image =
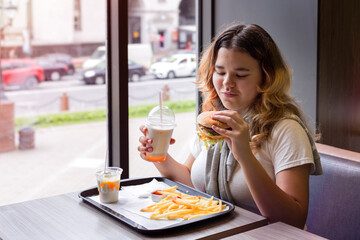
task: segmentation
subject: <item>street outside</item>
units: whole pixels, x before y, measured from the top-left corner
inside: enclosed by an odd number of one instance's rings
[[[3,193],[0,198],[0,205],[4,205],[68,192],[79,191],[95,186],[95,172],[104,166],[106,143],[106,121],[100,122],[36,129],[35,135],[35,149],[14,151],[0,154],[0,168],[2,172],[0,179]],[[70,111],[87,110],[97,108],[106,108],[106,85],[86,85],[80,80],[75,77],[67,77],[60,81],[52,82],[45,82],[39,85],[38,89],[25,91],[15,90],[6,91],[6,96],[15,103],[16,117],[34,114],[43,114],[51,112],[59,112],[61,94],[65,92],[74,99],[83,100],[80,104],[70,100]],[[194,99],[196,89],[193,83],[194,78],[181,78],[170,80],[155,80],[146,75],[140,82],[129,83],[129,105],[135,105],[149,103],[158,103],[158,91],[163,88],[166,83],[169,87],[171,100],[185,100]],[[160,176],[153,164],[146,162],[140,158],[137,151],[138,139],[141,134],[138,128],[144,122],[144,118],[129,119],[129,143],[130,177],[143,177]],[[176,114],[177,124],[173,136],[176,140],[176,144],[170,147],[169,153],[180,161],[185,160],[189,152],[189,138],[195,129],[195,112]],[[190,129],[185,135],[180,129]],[[16,137],[16,145],[18,145],[18,137]],[[94,100],[98,100],[96,105]]]
[[[37,89],[29,90],[9,90],[5,92],[7,98],[15,103],[15,113],[16,117],[32,115],[38,115],[52,113],[59,113],[61,97],[65,92],[69,99],[69,111],[81,111],[97,109],[105,109],[107,100],[106,93],[106,85],[85,85],[77,73],[76,75],[66,76],[59,81],[47,81],[40,84]],[[135,83],[130,82],[128,86],[129,90],[129,106],[154,103],[158,102],[159,91],[163,90],[165,85],[168,85],[170,100],[174,101],[183,100],[193,100],[195,95],[196,89],[194,82],[196,78],[192,77],[160,80],[151,78],[151,76],[147,75],[141,78],[141,81]]]

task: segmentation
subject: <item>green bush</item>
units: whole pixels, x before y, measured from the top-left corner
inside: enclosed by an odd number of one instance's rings
[[[176,113],[186,112],[195,111],[196,107],[196,103],[195,100],[187,100],[189,101],[184,101],[164,102],[163,105],[168,107],[170,108]],[[154,107],[158,105],[156,104],[146,104],[148,105],[143,105],[133,106],[129,107],[129,118],[143,117],[147,116],[148,112]]]
[[[37,128],[44,127],[65,125],[83,123],[89,122],[104,121],[106,120],[106,110],[92,110],[94,111],[72,112],[54,114],[42,115],[31,117],[24,117],[15,119],[15,124],[17,128],[24,126],[32,125]],[[163,105],[169,107],[176,113],[195,111],[196,107],[196,103],[195,100],[190,100],[188,101],[164,102]],[[156,104],[148,104],[144,105],[130,106],[129,108],[129,118],[146,117],[148,113]]]

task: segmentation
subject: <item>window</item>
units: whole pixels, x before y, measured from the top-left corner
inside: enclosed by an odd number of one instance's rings
[[[129,138],[129,177],[136,177],[159,176],[158,172],[152,163],[146,162],[140,158],[137,150],[138,140],[141,135],[138,127],[143,124],[149,110],[159,103],[159,92],[163,93],[164,105],[170,106],[176,113],[176,121],[177,125],[172,134],[177,143],[169,147],[169,153],[180,162],[185,160],[189,153],[189,140],[195,132],[196,87],[194,83],[196,71],[196,61],[195,53],[184,44],[178,36],[178,31],[186,25],[187,36],[196,39],[195,26],[195,0],[155,1],[134,1],[128,0],[128,34],[129,44],[127,48],[129,60],[138,65],[139,69],[146,69],[145,74],[140,74],[140,79],[128,83],[128,106],[129,117],[128,122]],[[128,65],[130,74],[132,66]],[[196,45],[195,41],[190,44]]]
[[[186,111],[176,114],[178,118],[173,137],[177,140],[177,144],[170,147],[169,153],[180,161],[184,161],[189,152],[188,145],[189,136],[195,132],[195,119],[196,87],[191,81],[195,80],[196,66],[192,68],[191,73],[184,76],[169,75],[165,68],[160,67],[161,74],[157,78],[153,73],[156,62],[164,58],[170,58],[175,53],[189,51],[179,45],[177,34],[164,35],[164,48],[159,47],[160,36],[159,31],[174,32],[179,28],[179,14],[165,14],[171,9],[177,13],[181,1],[165,1],[170,4],[162,13],[168,19],[164,22],[159,22],[159,14],[145,8],[151,8],[148,1],[127,1],[129,2],[111,0],[111,28],[107,31],[114,34],[108,35],[109,43],[107,47],[112,67],[108,73],[112,79],[108,97],[111,99],[109,126],[110,130],[110,135],[109,139],[111,156],[110,163],[115,166],[121,166],[124,170],[122,177],[143,177],[159,175],[153,164],[146,162],[140,158],[137,150],[138,142],[140,135],[139,126],[143,124],[147,113],[154,106],[158,104],[159,91],[163,91],[163,99],[176,105],[180,104]],[[128,88],[124,88],[124,79],[128,78],[131,64],[125,64],[130,60],[147,68],[146,75],[142,76],[139,81],[128,81]],[[142,25],[140,29],[141,43],[135,44],[129,42],[127,46],[125,41],[131,37],[131,26],[124,27],[123,23],[130,23],[132,17],[140,17]],[[186,133],[180,129],[190,129]],[[194,1],[186,1],[192,2],[195,7]],[[174,21],[169,22],[170,18]]]
[[[106,32],[106,0],[90,0],[80,7],[81,0],[73,1],[0,1],[5,5],[11,2],[16,6],[17,11],[11,26],[3,13],[4,9],[0,8],[0,26],[2,38],[0,44],[0,73],[4,88],[1,92],[8,100],[0,99],[0,187],[5,194],[0,194],[0,205],[9,204],[68,192],[79,191],[96,185],[94,174],[97,169],[104,166],[107,147],[107,126],[106,122],[107,92],[105,83],[106,59],[103,53],[102,64],[92,62],[91,56],[100,47],[105,46]],[[90,61],[92,66],[85,70],[84,63]]]
[[[159,175],[153,165],[139,158],[137,150],[139,132],[138,127],[143,123],[149,108],[157,104],[159,91],[163,92],[164,105],[167,104],[176,111],[177,125],[173,136],[178,142],[168,150],[172,156],[180,161],[184,160],[188,153],[188,140],[195,129],[195,110],[196,88],[194,84],[196,68],[195,63],[181,71],[174,69],[170,72],[163,67],[158,68],[166,74],[161,79],[151,74],[151,67],[161,58],[171,58],[176,53],[192,53],[180,42],[179,31],[185,23],[179,19],[187,19],[179,8],[187,5],[186,0],[154,2],[161,7],[161,16],[152,11],[148,1],[127,1],[107,0],[91,0],[87,5],[80,5],[81,0],[67,3],[59,2],[17,1],[17,15],[11,26],[7,26],[2,35],[0,68],[7,101],[0,100],[0,167],[4,174],[0,175],[0,188],[8,194],[0,196],[0,205],[9,204],[69,192],[82,190],[96,185],[94,174],[97,169],[104,167],[106,152],[109,151],[109,165],[120,166],[124,169],[123,178],[154,176]],[[8,70],[9,64],[16,63],[23,66],[24,57],[29,58],[28,66]],[[194,26],[195,22],[189,18],[185,24]],[[106,25],[106,20],[109,16],[112,24]],[[195,32],[187,28],[194,38]],[[139,107],[142,113],[136,116]],[[186,133],[180,129],[190,129]],[[16,168],[16,178],[12,175]],[[130,38],[129,45],[125,44]]]

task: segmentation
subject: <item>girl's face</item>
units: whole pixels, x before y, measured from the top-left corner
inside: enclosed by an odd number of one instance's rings
[[[213,74],[213,83],[216,91],[223,105],[228,109],[236,111],[243,116],[254,101],[258,94],[258,88],[262,81],[262,73],[258,61],[245,52],[235,51],[231,49],[222,48],[219,49],[215,65],[215,71]]]

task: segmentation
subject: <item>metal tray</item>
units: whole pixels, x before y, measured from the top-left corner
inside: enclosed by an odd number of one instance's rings
[[[144,233],[158,233],[183,226],[193,225],[193,224],[206,221],[226,215],[230,213],[234,210],[235,206],[227,201],[221,201],[229,207],[222,212],[180,222],[170,226],[154,229],[148,229],[141,225],[131,220],[117,212],[89,198],[98,194],[97,186],[80,192],[78,196],[85,202],[91,205],[122,222],[132,227],[137,231]],[[151,180],[155,179],[158,181],[163,182],[170,186],[178,185],[177,190],[184,193],[192,195],[201,196],[209,198],[211,196],[205,193],[204,193],[180,183],[166,178],[160,177],[151,177],[149,178],[145,178],[127,179],[121,180],[121,186],[127,186],[138,185],[150,182]],[[218,198],[214,197],[215,200],[219,200]]]

